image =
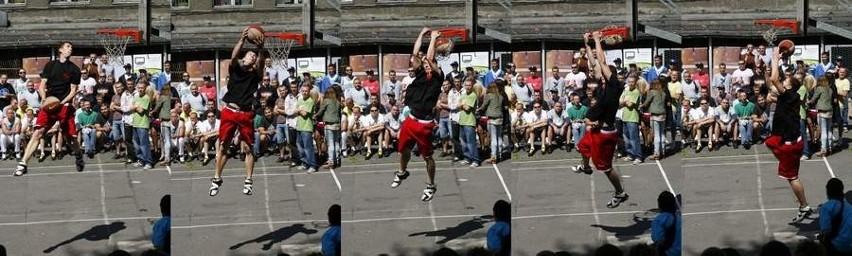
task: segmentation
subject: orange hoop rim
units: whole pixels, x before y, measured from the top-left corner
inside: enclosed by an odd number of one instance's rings
[[[468,30],[465,28],[446,28],[438,30],[441,34],[440,38],[441,37],[446,38],[450,38],[454,37],[461,38],[461,42],[466,42],[468,39]]]
[[[759,19],[754,22],[755,25],[769,25],[774,27],[781,28],[786,27],[791,29],[794,34],[799,34],[799,21],[794,19]]]
[[[277,38],[283,40],[292,40],[297,42],[300,46],[305,44],[304,43],[305,39],[305,34],[288,32],[277,32],[275,33],[264,33],[265,38],[266,37],[270,37]]]
[[[110,34],[119,37],[131,37],[136,41],[134,42],[139,43],[141,40],[141,31],[137,30],[129,29],[102,29],[96,31],[97,34],[101,34],[106,35]]]

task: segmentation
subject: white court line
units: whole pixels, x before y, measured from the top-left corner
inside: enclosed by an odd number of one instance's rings
[[[267,220],[268,227],[270,232],[274,231],[274,228],[272,222],[269,203],[269,198],[268,181],[266,177],[266,173],[267,175],[265,160],[261,159],[261,169],[264,175],[263,178],[264,185],[265,203],[265,208]]]
[[[434,212],[432,205],[432,201],[430,201],[428,202],[428,206],[431,222],[431,223],[433,227],[433,232],[434,230],[437,234],[438,229]],[[434,239],[437,244],[438,240],[438,236],[434,236]]]
[[[342,192],[342,187],[340,182],[333,168],[330,168],[330,172],[337,186],[339,191]]]
[[[719,156],[699,157],[685,158],[681,158],[683,161],[696,160],[714,159],[727,158],[735,158],[750,157],[754,155],[727,155],[725,156]],[[774,156],[771,154],[758,154],[758,156]]]
[[[481,213],[476,215],[449,215],[437,216],[433,215],[429,216],[397,217],[383,218],[363,219],[359,220],[343,220],[342,223],[355,223],[376,222],[395,221],[410,220],[433,219],[459,218],[469,218],[474,217],[483,216]]]
[[[720,166],[741,165],[747,165],[756,164],[759,162],[752,162],[748,161],[750,162],[735,162],[729,163],[707,164],[701,164],[683,165],[682,167],[686,168],[687,167],[694,167],[715,166]],[[820,160],[813,159],[812,160],[808,160],[802,161],[800,162],[817,162]],[[760,164],[772,164],[775,162],[771,162],[761,161]],[[748,155],[751,156],[756,156],[754,155]]]
[[[516,171],[529,171],[544,170],[561,169],[565,169],[567,170],[571,167],[561,165],[559,166],[548,166],[532,167],[518,168],[514,168],[511,170]],[[637,165],[631,164],[614,164],[611,166],[615,167],[634,166],[640,166],[655,165],[652,163],[642,163]]]
[[[766,215],[765,206],[763,200],[763,195],[762,190],[763,186],[762,182],[760,161],[756,148],[753,148],[755,154],[754,156],[757,162],[756,166],[758,189],[759,202],[759,206],[761,210],[761,215],[763,220],[764,228],[764,234],[767,238],[771,235],[768,221]]]
[[[824,155],[823,158],[822,156],[823,160],[824,161],[827,168],[832,178],[836,178],[836,177],[831,166],[827,160],[827,159]]]
[[[628,214],[632,214],[641,213],[644,211],[621,211],[619,212],[604,212],[582,213],[573,213],[557,214],[535,215],[526,216],[512,217],[513,220],[526,219],[548,218],[561,217],[584,216],[590,216],[611,215]]]
[[[492,163],[493,167],[504,189],[508,197],[510,203],[512,200],[512,196],[502,175],[496,163]]]
[[[666,173],[663,168],[660,161],[659,160],[655,160],[656,164],[658,167],[662,176],[663,176],[665,182],[669,190],[673,195],[677,195],[677,194],[674,190],[668,178]]]
[[[591,191],[590,195],[591,197],[591,203],[593,208],[593,212],[596,226],[600,226],[600,220],[596,204],[595,192],[594,175],[589,175],[590,179],[590,183]],[[600,241],[602,234],[602,229],[598,227],[598,231],[596,239]]]
[[[7,223],[0,223],[0,226],[26,226],[31,225],[54,224],[66,223],[89,222],[99,222],[104,220],[104,218],[99,218],[95,219],[78,219],[66,220],[44,221],[27,222]],[[113,221],[118,220],[131,220],[154,219],[161,218],[157,216],[152,216],[150,217],[136,217],[116,218],[112,218]]]

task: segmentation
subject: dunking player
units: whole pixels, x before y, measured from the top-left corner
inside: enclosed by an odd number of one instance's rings
[[[240,140],[246,144],[247,148],[251,149],[254,142],[254,130],[253,126],[255,94],[264,74],[264,55],[263,42],[251,42],[258,46],[257,51],[247,51],[241,55],[242,47],[248,36],[248,27],[242,33],[232,52],[231,61],[228,70],[230,78],[227,85],[227,91],[222,100],[226,104],[221,112],[220,130],[216,156],[216,168],[209,194],[211,196],[216,196],[222,183],[221,174],[228,158],[226,153],[231,145],[235,132],[239,132]],[[244,183],[243,193],[250,196],[253,192],[252,185],[252,176],[254,168],[255,155],[252,150],[245,150],[247,153],[245,161],[246,167],[246,177]]]
[[[802,153],[805,143],[799,133],[801,100],[797,92],[801,83],[792,76],[787,76],[782,83],[779,78],[780,74],[779,65],[772,65],[770,80],[771,85],[777,90],[778,94],[772,127],[771,136],[765,140],[765,144],[773,153],[779,161],[777,172],[779,177],[788,181],[799,203],[798,213],[791,223],[796,223],[800,222],[813,212],[806,199],[804,188],[798,177],[800,162],[798,158]],[[772,63],[779,63],[780,56],[779,47],[775,47]]]
[[[74,96],[72,92],[76,92],[81,76],[80,68],[70,61],[73,45],[67,41],[63,41],[58,46],[59,57],[46,64],[41,75],[42,85],[39,89],[45,97],[41,106],[45,106],[45,99],[52,97],[59,99],[59,105],[52,110],[46,107],[39,111],[36,121],[35,130],[26,148],[25,153],[13,176],[20,176],[27,173],[27,164],[32,155],[36,151],[40,141],[45,132],[57,122],[59,122],[62,134],[67,142],[71,144],[71,149],[76,159],[76,168],[78,172],[83,172],[84,166],[82,151],[76,139],[76,127],[74,119],[75,110],[71,105]]]
[[[601,33],[597,31],[591,35],[595,40],[597,58],[602,66],[601,72],[605,80],[596,90],[593,95],[598,103],[590,108],[585,119],[587,130],[586,134],[578,144],[578,150],[582,155],[582,164],[571,168],[574,172],[592,174],[592,170],[588,160],[591,158],[597,170],[605,173],[615,189],[615,193],[607,204],[607,208],[614,208],[628,199],[628,195],[622,187],[619,175],[612,167],[612,161],[615,148],[618,141],[615,125],[615,115],[619,106],[619,97],[624,88],[617,78],[615,67],[606,64],[606,56],[601,44]],[[588,44],[589,36],[588,32],[584,37],[584,41]]]
[[[396,173],[391,187],[396,188],[410,175],[406,168],[411,156],[411,152],[415,143],[427,166],[427,183],[421,198],[422,201],[431,201],[436,191],[436,187],[434,182],[435,164],[433,157],[432,132],[435,126],[433,110],[437,103],[441,91],[444,75],[437,63],[435,58],[436,52],[436,42],[440,32],[431,30],[431,38],[426,56],[422,56],[419,50],[421,46],[423,36],[430,31],[427,27],[422,29],[415,43],[410,61],[410,67],[414,69],[415,77],[411,84],[407,87],[404,100],[411,111],[409,117],[402,123],[399,134],[400,169]]]

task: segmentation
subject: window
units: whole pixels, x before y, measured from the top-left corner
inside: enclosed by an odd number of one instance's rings
[[[89,1],[87,0],[51,0],[49,1],[53,4],[66,4],[83,3],[89,3]]]
[[[171,3],[172,7],[188,7],[189,5],[189,0],[172,0]]]
[[[214,6],[218,7],[239,6],[251,6],[252,4],[252,0],[214,0]]]
[[[0,0],[0,5],[21,5],[26,4],[26,0]]]
[[[300,0],[277,0],[275,1],[277,6],[298,5],[302,4],[302,2],[304,1]]]

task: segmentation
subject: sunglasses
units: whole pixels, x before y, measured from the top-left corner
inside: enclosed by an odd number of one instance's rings
[[[347,69],[344,71],[354,71],[351,69]]]
[[[535,110],[536,109],[542,108],[539,106],[534,106]]]
[[[371,112],[377,112],[377,110],[373,109],[371,110],[369,111]]]
[[[216,116],[211,116],[213,115],[209,116],[206,117],[210,118],[214,118]]]
[[[703,103],[700,103],[700,105],[706,105],[709,103],[705,102],[701,102]]]

